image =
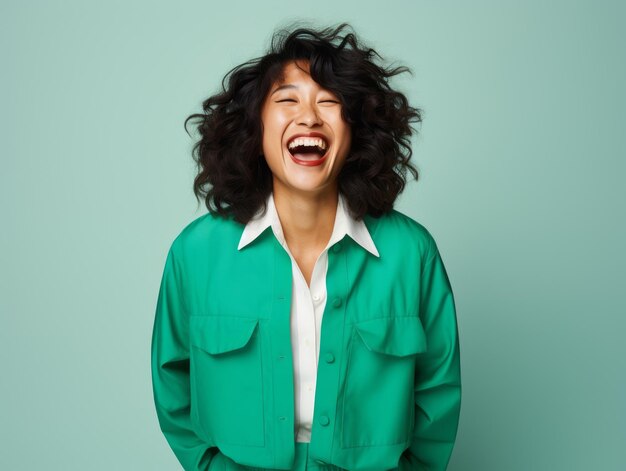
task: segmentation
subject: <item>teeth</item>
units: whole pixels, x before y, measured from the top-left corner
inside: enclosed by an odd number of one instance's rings
[[[319,138],[297,138],[288,143],[288,148],[291,149],[298,146],[318,146],[325,150],[327,147],[327,143],[323,139]]]

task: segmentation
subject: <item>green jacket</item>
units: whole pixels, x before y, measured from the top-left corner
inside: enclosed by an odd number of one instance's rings
[[[446,470],[456,437],[461,399],[459,344],[454,297],[436,242],[424,226],[396,210],[379,218],[365,216],[364,221],[381,256],[377,258],[347,236],[332,246],[328,253],[327,300],[322,320],[313,425],[309,455],[321,462],[349,470]],[[292,279],[291,259],[269,228],[241,251],[237,248],[244,226],[230,218],[220,218],[207,213],[188,224],[173,241],[167,255],[157,302],[152,338],[152,373],[154,400],[161,430],[185,470],[207,470],[216,453],[223,453],[239,464],[264,469],[292,469],[295,448],[294,389],[290,332],[290,310]]]

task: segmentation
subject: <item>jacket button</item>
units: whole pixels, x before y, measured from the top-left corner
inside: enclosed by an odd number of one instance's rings
[[[335,297],[332,302],[333,306],[337,308],[341,306],[342,304],[342,299],[338,297]]]
[[[323,426],[327,426],[329,423],[330,422],[328,416],[325,415],[321,415],[319,419],[319,423]]]
[[[335,359],[334,355],[331,353],[326,353],[325,356],[325,361],[328,363],[333,363]]]
[[[341,251],[341,243],[336,243],[336,244],[332,246],[331,250],[335,253],[339,253],[337,252]]]

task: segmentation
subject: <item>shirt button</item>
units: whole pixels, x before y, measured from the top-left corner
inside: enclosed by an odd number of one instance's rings
[[[332,303],[334,307],[338,308],[339,307],[342,305],[342,299],[339,297],[335,297],[337,298],[334,298]]]
[[[313,296],[313,300],[315,301],[319,301],[320,297],[318,294],[314,294]]]
[[[330,421],[328,416],[324,415],[323,415],[319,417],[319,422],[322,426],[326,426],[328,425]]]

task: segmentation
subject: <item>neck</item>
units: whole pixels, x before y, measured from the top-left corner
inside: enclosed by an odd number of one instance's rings
[[[336,187],[330,191],[313,194],[298,193],[287,191],[274,184],[274,200],[287,245],[292,253],[299,253],[310,250],[316,250],[321,251],[327,244],[332,234],[336,215],[338,200],[338,191]]]

